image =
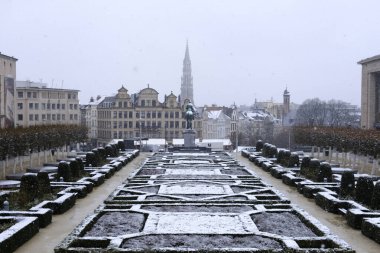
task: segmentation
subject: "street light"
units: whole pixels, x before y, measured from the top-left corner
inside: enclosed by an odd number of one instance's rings
[[[142,133],[141,124],[141,112],[140,110],[139,119],[139,130],[140,144],[140,148],[139,149],[141,153],[142,150],[142,142],[141,137]]]

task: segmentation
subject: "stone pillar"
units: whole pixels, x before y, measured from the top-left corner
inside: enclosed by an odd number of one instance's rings
[[[191,147],[195,147],[195,137],[196,133],[195,130],[191,129],[187,129],[183,131],[184,141],[184,147],[187,148]]]

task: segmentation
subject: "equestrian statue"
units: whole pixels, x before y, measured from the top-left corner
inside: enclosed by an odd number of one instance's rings
[[[185,118],[186,120],[186,129],[192,129],[192,121],[194,120],[195,116],[195,109],[190,100],[189,102],[186,106]]]

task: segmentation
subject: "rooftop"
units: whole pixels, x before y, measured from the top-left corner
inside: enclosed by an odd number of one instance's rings
[[[357,63],[359,64],[364,64],[369,63],[371,62],[380,60],[380,55],[378,55],[368,58],[362,60]]]

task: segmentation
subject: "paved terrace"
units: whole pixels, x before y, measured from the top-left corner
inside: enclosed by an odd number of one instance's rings
[[[105,252],[112,248],[119,252],[157,250],[171,250],[175,252],[202,249],[211,251],[234,250],[263,252],[268,249],[278,252],[295,249],[299,252],[306,252],[311,248],[316,252],[325,252],[329,249],[339,252],[353,252],[347,244],[336,237],[331,232],[347,242],[358,252],[380,252],[380,246],[346,225],[342,218],[325,212],[307,199],[298,196],[297,192],[269,176],[247,160],[238,158],[241,166],[228,156],[221,154],[177,154],[166,153],[153,156],[140,168],[147,154],[142,154],[86,198],[79,200],[75,206],[64,214],[53,216],[53,223],[43,229],[15,252],[51,252],[58,245],[57,252],[91,252]],[[267,182],[275,186],[281,193],[266,183]]]

